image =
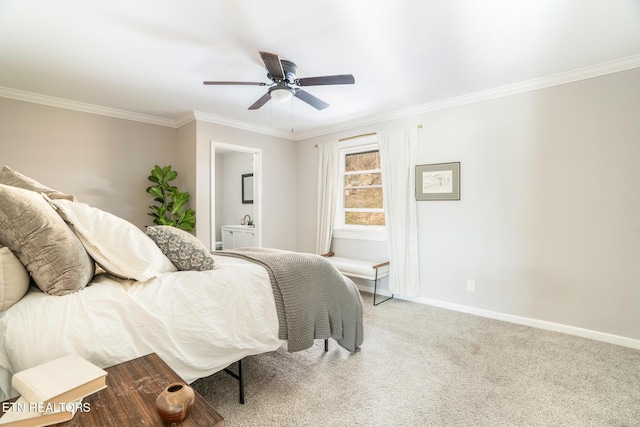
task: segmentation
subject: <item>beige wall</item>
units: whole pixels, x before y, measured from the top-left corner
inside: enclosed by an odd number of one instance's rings
[[[195,120],[178,128],[177,133],[178,134],[176,151],[177,153],[174,162],[174,169],[179,171],[179,175],[176,181],[180,183],[179,188],[182,191],[186,191],[190,193],[189,207],[194,208],[196,207],[198,195],[195,189],[195,185],[197,174],[196,166],[197,162],[196,144],[195,143],[197,137],[196,134],[197,130]],[[198,214],[196,217],[196,227],[198,227],[200,220]]]
[[[256,224],[262,233],[262,246],[288,250],[296,250],[296,239],[295,235],[296,225],[296,144],[292,141],[206,122],[197,121],[197,211],[201,218],[210,215],[210,154],[212,141],[249,147],[262,150],[262,224]],[[210,225],[201,220],[197,230],[197,237],[209,247],[211,231]]]
[[[431,113],[300,142],[298,149],[298,217],[297,250],[312,250],[315,246],[315,224],[317,152],[313,144],[329,139],[392,128],[421,124],[418,164],[461,161],[461,201],[418,202],[418,227],[422,298],[566,325],[640,340],[640,151],[640,68],[601,77]],[[466,292],[467,279],[476,280],[476,293]]]
[[[171,164],[180,171],[179,188],[190,192],[198,217],[196,233],[205,244],[210,244],[210,141],[249,146],[263,150],[263,246],[310,252],[315,248],[317,142],[374,131],[420,124],[419,164],[455,161],[462,162],[462,200],[455,202],[418,202],[418,224],[422,298],[551,322],[640,340],[640,167],[640,69],[634,70],[346,131],[297,143],[274,137],[198,121],[176,129],[0,98],[0,162],[59,190],[74,194],[82,201],[124,217],[140,227],[151,223],[147,213],[151,199],[145,192],[148,173],[154,164]],[[476,293],[466,292],[466,279],[476,280]]]
[[[295,250],[296,192],[296,144],[292,141],[200,121],[192,121],[178,129],[97,115],[4,98],[0,98],[0,162],[49,186],[74,195],[83,202],[125,218],[141,228],[152,223],[148,207],[154,200],[144,191],[150,183],[147,178],[154,165],[171,165],[180,173],[175,183],[182,191],[189,191],[191,196],[190,204],[196,211],[196,234],[205,245],[210,246],[210,152],[211,140],[262,149],[263,165],[263,245],[282,249]]]
[[[74,195],[82,202],[92,205],[126,219],[140,227],[151,224],[151,217],[147,216],[152,199],[144,190],[151,184],[146,178],[155,164],[166,165],[175,161],[178,152],[176,143],[177,133],[176,129],[7,99],[0,97],[0,165],[6,165],[49,186]]]

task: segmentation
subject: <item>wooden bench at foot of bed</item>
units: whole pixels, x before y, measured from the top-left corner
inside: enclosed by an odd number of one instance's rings
[[[377,281],[389,275],[389,261],[381,262],[376,262],[337,256],[332,252],[320,255],[326,257],[340,272],[346,276],[359,278],[369,280],[374,282],[374,291],[373,302],[374,306],[378,305],[388,300],[393,298],[393,294],[385,299],[381,301],[376,302],[377,290]]]

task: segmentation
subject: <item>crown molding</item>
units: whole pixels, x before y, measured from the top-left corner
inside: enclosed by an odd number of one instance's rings
[[[335,125],[318,130],[296,133],[297,140],[301,140],[356,128],[409,117],[489,100],[537,90],[601,76],[640,67],[640,54],[599,64],[513,84],[476,92],[390,112],[350,119]]]
[[[183,126],[196,120],[196,116],[194,111],[190,111],[176,119],[174,124],[176,128],[179,128]]]
[[[193,111],[194,118],[197,120],[215,124],[222,125],[252,132],[273,136],[295,141],[299,139],[294,133],[283,131],[262,126],[255,125],[244,122],[223,117],[199,111]]]
[[[0,86],[0,97],[111,117],[174,128],[178,128],[195,120],[207,122],[295,141],[321,136],[358,127],[368,126],[436,111],[532,91],[628,70],[640,67],[640,54],[631,56],[595,65],[526,81],[441,100],[390,112],[351,118],[330,126],[306,132],[287,132],[198,111],[189,111],[175,120],[170,119],[53,97]]]
[[[170,119],[127,111],[101,106],[58,98],[0,86],[0,97],[61,108],[99,115],[140,122],[169,127],[175,127],[175,121]]]

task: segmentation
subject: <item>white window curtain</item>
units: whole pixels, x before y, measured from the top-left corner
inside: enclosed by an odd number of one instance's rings
[[[339,142],[337,140],[318,145],[319,154],[318,171],[318,187],[316,245],[316,253],[323,254],[330,251],[334,222],[336,211],[338,182],[339,174]]]
[[[389,270],[389,291],[400,296],[413,297],[418,295],[420,289],[419,280],[418,257],[416,205],[414,188],[415,182],[415,168],[417,160],[417,127],[379,132],[378,139],[380,149],[383,195],[383,204],[385,215],[390,265]]]

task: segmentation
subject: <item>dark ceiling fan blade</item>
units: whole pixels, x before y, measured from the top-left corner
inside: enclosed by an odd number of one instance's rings
[[[303,78],[297,79],[295,83],[300,86],[308,86],[327,85],[350,84],[354,84],[355,80],[354,76],[350,74],[345,74],[343,75],[323,76],[317,77],[313,77]]]
[[[266,86],[267,84],[268,83],[260,82],[247,82],[225,81],[204,81],[203,84],[206,85],[249,85]]]
[[[284,79],[284,73],[281,62],[277,54],[269,53],[270,52],[259,51],[263,61],[271,77],[278,79]]]
[[[310,105],[319,110],[322,110],[330,106],[329,104],[301,89],[296,89],[294,96]]]
[[[250,110],[255,110],[260,108],[265,104],[271,99],[271,97],[269,93],[267,93],[264,95],[248,108]]]

